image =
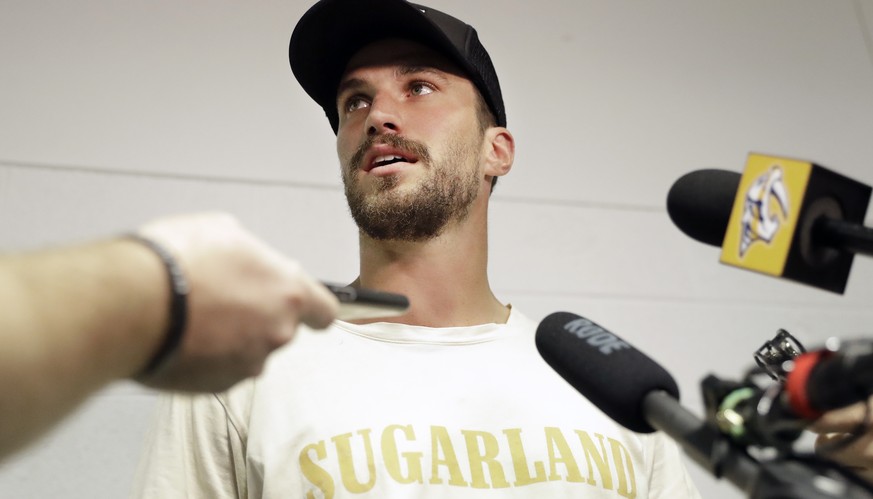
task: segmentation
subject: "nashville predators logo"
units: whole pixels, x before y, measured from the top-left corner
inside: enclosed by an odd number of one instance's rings
[[[787,219],[789,211],[789,201],[781,167],[774,165],[754,181],[746,193],[742,221],[742,235],[740,243],[740,257],[742,258],[750,246],[757,241],[762,241],[769,244],[777,233],[783,222]]]

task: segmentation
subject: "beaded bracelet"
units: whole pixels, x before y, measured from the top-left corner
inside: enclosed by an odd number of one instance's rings
[[[169,324],[162,344],[145,367],[139,374],[139,377],[145,377],[153,373],[177,348],[183,337],[187,322],[187,299],[189,288],[186,278],[176,259],[161,245],[150,239],[138,234],[128,234],[129,238],[146,246],[156,253],[162,261],[169,276],[171,295],[169,317]]]

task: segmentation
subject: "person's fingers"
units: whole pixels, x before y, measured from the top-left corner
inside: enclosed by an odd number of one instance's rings
[[[285,310],[293,315],[298,321],[316,329],[325,329],[336,317],[339,310],[339,303],[335,296],[323,285],[306,272],[296,261],[287,257],[277,250],[258,239],[253,238],[250,242],[253,248],[257,247],[259,256],[266,267],[270,269],[273,277],[280,280],[280,287],[285,293]]]
[[[861,469],[869,469],[873,463],[873,435],[867,434],[856,436],[844,433],[826,433],[818,436],[815,443],[816,451],[820,454],[848,466]]]
[[[324,329],[332,323],[338,314],[339,307],[339,303],[336,297],[322,284],[310,278],[306,278],[303,284],[305,291],[306,297],[303,301],[300,311],[300,321],[313,328],[318,329]]]
[[[853,469],[867,478],[873,471],[873,434],[870,427],[870,413],[868,409],[869,399],[866,403],[861,402],[839,409],[829,411],[811,425],[809,429],[819,434],[815,443],[816,452]],[[853,434],[863,430],[863,434]]]
[[[160,240],[176,252],[192,288],[189,304],[190,316],[187,347],[178,353],[163,373],[151,379],[149,384],[183,390],[211,390],[227,388],[238,381],[261,373],[270,353],[293,339],[300,323],[319,329],[326,327],[337,317],[339,302],[323,285],[313,278],[297,263],[246,230],[234,217],[224,214],[208,213],[184,217],[165,219],[146,225],[141,231]]]
[[[827,412],[810,426],[811,430],[817,433],[827,433],[848,432],[856,430],[860,425],[864,425],[868,423],[870,418],[870,412],[867,405],[863,401],[849,406]]]

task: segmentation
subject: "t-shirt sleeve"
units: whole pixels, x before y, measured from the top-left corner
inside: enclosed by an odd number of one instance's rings
[[[687,471],[683,457],[678,445],[663,433],[658,432],[645,437],[651,439],[648,451],[652,453],[651,459],[652,467],[649,475],[650,485],[650,499],[701,499],[700,494]]]
[[[133,499],[210,498],[218,499],[246,497],[245,439],[244,414],[235,414],[231,396],[224,394],[165,394],[160,397],[134,479],[131,495]]]

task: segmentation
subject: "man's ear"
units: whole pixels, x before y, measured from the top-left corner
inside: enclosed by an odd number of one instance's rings
[[[492,177],[497,177],[505,175],[510,171],[514,161],[514,139],[511,133],[505,127],[491,127],[485,131],[484,149],[485,161],[485,174]]]

